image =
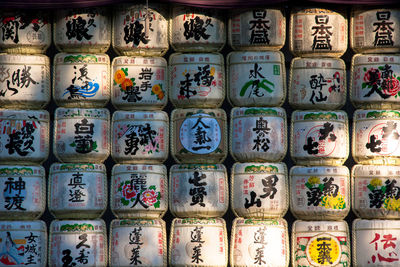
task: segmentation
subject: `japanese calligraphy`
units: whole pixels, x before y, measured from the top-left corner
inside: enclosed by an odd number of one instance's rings
[[[325,265],[325,263],[332,264],[331,251],[332,251],[331,244],[331,243],[325,241],[331,241],[331,238],[329,237],[319,237],[321,238],[317,238],[317,246],[318,256],[317,260],[319,264],[321,264]]]
[[[397,237],[395,237],[391,234],[384,234],[383,233],[382,238],[380,233],[375,233],[375,235],[373,239],[369,244],[374,246],[374,249],[377,254],[378,255],[372,255],[370,260],[368,262],[369,264],[374,263],[382,265],[383,263],[383,266],[385,262],[388,263],[398,262],[399,258],[396,252],[396,249]],[[382,249],[378,248],[380,247],[384,248]]]
[[[37,259],[40,255],[40,251],[38,249],[37,238],[38,240],[39,236],[35,235],[31,232],[30,231],[30,235],[24,237],[26,241],[26,244],[24,248],[24,252],[26,257],[26,260],[25,265],[37,264]]]
[[[197,95],[198,93],[192,86],[194,82],[197,86],[202,86],[209,87],[216,84],[216,82],[214,79],[214,71],[215,71],[213,67],[211,69],[209,64],[206,65],[202,67],[200,66],[196,67],[198,68],[198,72],[196,72],[193,76],[193,78],[191,78],[191,74],[188,72],[184,75],[185,79],[181,81],[180,80],[179,86],[180,84],[180,89],[178,97],[179,99],[183,98],[187,98],[188,99],[193,96]]]
[[[196,170],[193,175],[193,178],[189,178],[188,182],[194,186],[194,187],[190,188],[189,193],[191,197],[192,195],[192,202],[189,204],[192,206],[197,204],[203,207],[207,206],[206,205],[203,201],[204,201],[204,196],[208,195],[207,194],[205,186],[207,185],[207,182],[203,181],[202,183],[201,180],[206,179],[206,175]]]
[[[191,255],[192,261],[190,262],[198,264],[201,262],[203,262],[201,251],[202,245],[204,242],[202,239],[203,231],[202,233],[203,227],[204,226],[196,226],[191,232],[191,243],[195,243],[196,244],[193,248],[192,257]]]
[[[8,150],[8,154],[12,155],[16,152],[18,155],[23,156],[27,156],[30,152],[34,152],[35,148],[33,147],[34,137],[33,135],[37,127],[36,126],[33,122],[25,122],[25,124],[19,131],[15,131],[9,134],[9,142],[5,146]]]
[[[89,123],[89,121],[85,118],[81,120],[81,123],[76,123],[74,124],[75,130],[74,142],[69,146],[75,147],[76,152],[81,154],[85,154],[89,153],[93,151],[98,152],[96,149],[97,149],[97,142],[93,140],[94,130],[94,123]]]
[[[133,265],[138,265],[143,263],[140,260],[140,249],[142,244],[143,246],[143,242],[141,240],[142,233],[141,235],[142,228],[140,227],[134,227],[132,231],[129,235],[129,243],[130,245],[134,245],[131,251],[130,264]]]
[[[380,140],[378,135],[371,134],[369,137],[369,141],[366,145],[366,148],[370,150],[373,153],[377,153],[381,152],[383,147],[384,141],[383,143],[384,140],[386,144],[386,140],[390,138],[390,139],[395,140],[399,140],[400,136],[397,130],[397,123],[396,123],[392,121],[388,121],[384,127],[382,127],[381,138]]]
[[[392,46],[394,45],[393,36],[394,28],[392,27],[394,23],[395,22],[390,21],[391,12],[389,11],[378,11],[377,10],[376,15],[378,21],[373,23],[373,26],[377,27],[374,30],[375,34],[375,38],[373,43],[375,47],[384,46]]]
[[[78,239],[81,240],[75,247],[75,248],[78,252],[78,256],[74,258],[71,255],[72,251],[70,249],[66,249],[62,251],[63,256],[62,259],[63,267],[72,267],[77,265],[77,263],[85,265],[89,263],[89,259],[88,259],[90,252],[90,251],[85,250],[90,248],[90,245],[86,244],[88,240],[88,236],[86,233],[82,233],[84,234],[79,235]],[[73,261],[75,260],[76,262]]]
[[[150,83],[151,80],[153,75],[152,68],[142,68],[140,73],[138,79],[142,81],[141,85],[140,86],[141,91],[145,92],[146,91],[150,88],[152,87]]]
[[[266,18],[267,11],[265,10],[253,10],[253,20],[249,21],[251,33],[250,42],[250,44],[268,44],[270,43],[269,36],[269,31],[270,27],[269,25],[270,21]]]
[[[78,171],[78,172],[72,174],[73,178],[71,178],[69,184],[68,183],[69,190],[69,194],[70,198],[67,200],[70,202],[76,203],[77,202],[84,202],[84,200],[82,197],[86,196],[82,190],[85,190],[86,183],[83,183],[82,178],[83,174]]]
[[[65,33],[68,40],[75,39],[79,41],[82,41],[83,39],[90,40],[92,39],[93,35],[88,32],[93,28],[97,27],[95,23],[96,11],[93,9],[89,9],[86,14],[88,18],[88,20],[85,19],[81,16],[77,16],[73,14],[70,14],[70,15],[66,17],[67,22],[66,23],[66,33]]]
[[[252,149],[253,150],[260,151],[260,149],[265,152],[269,150],[270,139],[268,138],[271,130],[272,129],[268,127],[268,121],[263,119],[261,116],[260,119],[256,120],[256,127],[251,130],[256,133],[256,137],[257,138],[253,139],[254,145]]]
[[[69,94],[68,99],[74,99],[93,97],[95,96],[100,87],[99,83],[95,82],[92,78],[88,77],[88,71],[87,64],[85,64],[80,68],[78,69],[79,73],[77,73],[77,66],[74,66],[74,78],[70,81],[72,82],[70,86],[64,90],[64,92],[63,96],[67,94]]]
[[[125,155],[131,154],[132,155],[136,155],[136,154],[139,149],[139,145],[142,146],[146,146],[150,144],[154,147],[156,144],[155,136],[157,135],[157,132],[150,127],[152,126],[148,123],[144,124],[146,125],[137,125],[129,126],[128,130],[126,135],[125,142],[126,147],[124,151]]]
[[[261,265],[266,264],[265,256],[264,255],[265,245],[267,245],[266,234],[266,227],[261,227],[257,229],[257,230],[254,234],[254,239],[253,243],[256,245],[257,244],[261,245],[256,248],[256,253],[254,257],[254,264]]]
[[[244,207],[247,209],[255,205],[258,207],[261,207],[261,198],[265,198],[269,197],[270,199],[274,199],[276,192],[277,194],[277,190],[276,186],[279,179],[275,174],[274,174],[275,175],[270,175],[266,177],[261,180],[263,186],[263,190],[264,194],[259,196],[260,198],[257,197],[257,193],[253,191],[250,192],[250,200],[247,198],[245,198],[245,202]]]
[[[319,178],[315,179],[315,182],[312,176],[308,181],[305,185],[307,187],[308,191],[306,192],[308,201],[307,204],[309,206],[320,206],[323,197],[326,196],[331,197],[335,197],[338,195],[339,191],[339,187],[338,185],[333,183],[335,178],[331,177],[327,177],[323,178],[323,182],[321,185]]]
[[[17,179],[10,177],[6,180],[5,185],[5,187],[3,193],[5,202],[6,202],[4,207],[8,210],[26,210],[26,209],[22,207],[22,205],[24,201],[27,194],[26,189],[26,182],[20,177]]]
[[[206,145],[212,141],[210,137],[207,134],[207,129],[210,129],[210,126],[205,124],[202,120],[202,118],[198,118],[196,123],[195,124],[191,129],[195,129],[195,131],[194,136],[195,134],[194,146],[191,148],[195,151],[202,150],[200,149],[205,149],[210,150],[212,146]]]
[[[400,86],[400,77],[393,73],[392,66],[386,64],[382,66],[378,66],[378,68],[371,68],[367,70],[367,68],[363,69],[365,73],[363,78],[362,89],[370,89],[367,94],[364,95],[364,97],[370,97],[373,93],[377,93],[382,99],[387,99],[392,96],[397,97],[399,96]]]
[[[206,33],[207,29],[209,26],[213,27],[213,24],[210,23],[212,22],[211,18],[207,18],[205,21],[198,16],[196,16],[193,20],[193,18],[186,21],[185,20],[184,27],[184,32],[183,34],[187,41],[191,38],[193,38],[197,41],[198,41],[202,38],[206,40],[208,40],[211,35],[210,35]]]
[[[23,68],[19,68],[13,72],[10,78],[6,80],[7,84],[7,88],[0,89],[0,97],[6,95],[7,91],[11,91],[13,92],[11,96],[16,94],[20,91],[18,89],[28,88],[31,84],[38,84],[38,82],[33,79],[30,72],[31,70],[31,66],[26,66],[25,64]]]
[[[20,40],[19,39],[19,30],[25,30],[30,24],[33,31],[32,34],[35,34],[35,38],[38,38],[39,31],[42,27],[48,23],[47,21],[40,18],[35,17],[36,14],[28,12],[25,14],[19,14],[14,16],[6,17],[1,18],[1,22],[2,40],[3,42],[9,40],[10,40],[16,44],[18,44]]]
[[[318,136],[318,141],[315,141],[315,138],[310,136],[308,137],[307,138],[306,144],[303,146],[303,150],[308,152],[307,153],[311,155],[315,155],[319,153],[321,153],[321,154],[325,152],[324,147],[325,142],[335,142],[337,138],[335,134],[334,133],[334,125],[329,122],[325,122],[319,130],[318,132],[319,138]]]
[[[382,180],[378,179],[373,179],[366,187],[371,191],[368,195],[370,204],[369,207],[372,208],[378,208],[378,209],[383,207],[388,210],[393,209],[392,204],[392,200],[400,200],[400,187],[396,185],[397,181],[393,179],[394,180],[387,179],[382,186]]]
[[[145,13],[141,18],[130,17],[129,15],[126,17],[124,29],[124,34],[123,38],[126,44],[132,43],[135,47],[140,45],[140,43],[147,44],[149,43],[150,39],[148,35],[149,34],[145,32],[145,27],[143,24],[144,20],[147,24],[148,22],[148,27],[149,31],[154,31],[153,27],[152,29],[152,24],[154,13],[150,11],[149,10],[149,14]]]
[[[329,19],[329,15],[316,15],[315,18],[315,22],[317,25],[311,27],[311,29],[315,31],[311,34],[314,36],[312,47],[312,50],[332,50],[331,39],[330,39],[333,34],[330,30],[332,29],[332,26],[328,26]]]

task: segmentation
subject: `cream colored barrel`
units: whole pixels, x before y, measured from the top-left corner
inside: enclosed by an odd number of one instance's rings
[[[251,108],[243,107],[239,108],[237,107],[231,110],[230,137],[230,152],[232,156],[236,161],[245,162],[250,162],[257,161],[261,162],[266,161],[280,161],[285,157],[287,150],[287,132],[286,113],[283,108],[267,108],[257,107]]]
[[[53,40],[55,45],[59,51],[68,52],[105,53],[111,45],[111,20],[109,8],[103,7],[87,7],[89,8],[69,9],[55,9],[53,31]]]
[[[290,191],[291,211],[296,218],[304,220],[342,220],[346,217],[350,210],[350,176],[349,169],[345,166],[315,166],[311,167],[301,166],[293,166],[290,171]]]
[[[227,77],[228,99],[233,106],[281,106],[285,100],[286,96],[286,72],[283,53],[276,51],[265,51],[261,52],[255,51],[236,51],[228,54],[227,59]]]
[[[394,7],[388,8],[382,5],[376,9],[376,7],[354,6],[351,13],[350,36],[350,47],[357,53],[396,53],[400,52],[400,37],[398,33],[400,30],[400,9]]]
[[[50,65],[49,58],[44,55],[3,54],[0,54],[0,107],[3,108],[28,109],[43,109],[50,101],[51,88],[50,81]]]
[[[176,5],[171,8],[171,16],[169,33],[171,46],[175,51],[186,52],[213,52],[220,51],[225,44],[226,40],[225,20],[221,11],[217,9],[208,9],[185,6],[180,5]]]
[[[0,165],[0,184],[3,192],[0,198],[0,219],[5,220],[27,220],[37,219],[42,215],[45,210],[46,204],[46,189],[45,170],[42,166],[36,165],[29,165],[25,166],[19,165]]]
[[[0,163],[5,164],[9,163],[18,164],[29,165],[33,163],[39,164],[43,162],[47,159],[49,152],[50,117],[48,112],[44,110],[20,110],[2,109],[0,112]]]
[[[110,60],[108,54],[82,54],[78,53],[72,54],[60,53],[55,55],[53,69],[53,98],[58,106],[69,107],[80,107],[85,108],[96,107],[100,108],[105,106],[110,99]]]
[[[171,156],[179,163],[221,163],[226,157],[228,152],[227,131],[227,121],[225,111],[221,109],[174,109],[171,115]]]
[[[160,218],[164,215],[168,208],[168,189],[167,170],[164,165],[126,164],[115,164],[112,171],[110,194],[110,208],[114,215],[119,218],[146,218],[153,219]]]
[[[288,173],[286,163],[259,163],[251,162],[249,163],[236,163],[232,166],[230,183],[231,185],[231,209],[237,217],[254,218],[259,218],[266,219],[283,217],[289,208],[289,194]]]
[[[169,89],[169,99],[175,107],[182,108],[196,107],[213,108],[220,107],[225,97],[225,77],[224,58],[222,54],[216,53],[191,53],[189,54],[175,53],[169,57],[169,80],[170,84]]]
[[[97,163],[105,161],[108,157],[110,153],[110,112],[106,109],[92,109],[70,108],[57,108],[55,112],[53,150],[54,155],[62,162],[79,162]]]
[[[264,266],[289,267],[290,250],[289,247],[288,226],[285,219],[273,219],[269,220],[234,218],[231,235],[230,252],[230,265],[236,267],[247,267]]]
[[[84,264],[88,266],[93,266],[106,267],[108,259],[107,231],[105,222],[101,219],[95,220],[55,220],[50,223],[49,250],[49,266],[60,267],[66,264],[77,266]]]
[[[139,57],[141,56],[131,57],[124,56],[122,57],[117,57],[113,59],[111,70],[112,74],[112,87],[111,101],[115,108],[126,110],[160,110],[164,108],[168,101],[168,78],[167,61],[161,57]]]
[[[309,8],[297,7],[298,8],[293,8],[290,16],[289,37],[289,49],[295,56],[314,57],[328,56],[329,57],[340,57],[347,50],[348,38],[348,24],[346,16],[346,12],[343,8],[340,10],[332,10],[313,7]]]
[[[355,165],[352,169],[352,207],[355,214],[364,219],[397,219],[400,215],[400,187],[397,185],[400,184],[400,166],[370,165]]]
[[[350,237],[347,222],[343,221],[302,221],[298,220],[293,223],[292,230],[292,255],[292,267],[309,266],[350,266],[351,262],[350,249]]]
[[[286,20],[281,9],[277,8],[254,8],[252,9],[236,9],[231,11],[229,15],[228,30],[228,42],[233,50],[250,50],[255,51],[278,50],[284,46],[286,34]]]
[[[293,108],[302,109],[318,109],[329,110],[340,109],[345,104],[347,95],[346,74],[346,68],[345,63],[342,59],[336,58],[298,58],[293,59],[291,63],[290,72],[289,85],[288,89],[289,95],[289,103]]]
[[[297,165],[331,165],[338,166],[342,165],[348,157],[349,151],[349,143],[348,118],[346,112],[342,111],[333,111],[312,110],[308,111],[294,111],[292,115],[290,143],[292,144],[290,151],[291,156]]]
[[[101,217],[107,206],[107,179],[106,168],[104,164],[78,163],[53,163],[50,168],[48,191],[48,206],[51,213],[58,219],[93,219]]]
[[[369,109],[393,109],[400,108],[400,56],[395,54],[358,54],[353,56],[351,67],[350,98],[352,103],[356,108]]]
[[[0,14],[1,19],[0,26],[3,32],[2,38],[0,40],[0,50],[7,53],[14,54],[36,54],[45,53],[47,49],[51,44],[52,39],[51,36],[51,21],[49,11],[36,10],[33,12],[32,10],[14,9],[5,9],[4,7]]]
[[[113,20],[112,43],[113,48],[119,55],[132,56],[162,56],[169,50],[168,37],[169,14],[167,6],[158,3],[154,4],[150,2],[148,6],[141,4],[137,5],[133,4],[126,4],[120,3],[114,7]]]
[[[34,267],[40,267],[47,266],[47,248],[48,244],[46,223],[43,221],[36,220],[32,221],[0,221],[0,244],[4,249],[1,259],[2,264],[6,265],[23,266],[27,265]]]
[[[169,146],[169,121],[168,114],[163,111],[117,111],[113,113],[112,122],[112,148],[111,155],[114,160],[119,163],[162,163],[168,158]]]
[[[110,251],[109,262],[111,266],[120,267],[126,267],[134,265],[144,266],[165,267],[167,266],[167,236],[166,225],[164,221],[160,219],[148,220],[143,219],[129,220],[120,220],[116,219],[111,221],[110,230]]]
[[[352,152],[353,158],[357,163],[362,164],[391,165],[397,165],[400,161],[400,138],[397,126],[400,120],[400,110],[356,110],[353,117],[352,146]]]
[[[168,255],[169,261],[169,266],[184,267],[196,266],[211,267],[220,267],[228,265],[228,242],[225,222],[222,218],[206,219],[194,219],[196,218],[179,219],[175,218],[172,222],[169,244],[169,251]]]
[[[222,217],[227,211],[229,204],[229,199],[227,175],[227,171],[224,165],[220,164],[177,164],[170,167],[169,184],[169,205],[171,213],[177,217],[194,217],[198,218],[217,217]]]

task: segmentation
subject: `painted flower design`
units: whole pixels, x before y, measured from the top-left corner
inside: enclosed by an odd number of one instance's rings
[[[125,79],[121,84],[121,89],[125,91],[126,91],[126,89],[133,86],[133,81],[131,79],[125,78]]]
[[[157,84],[153,85],[151,94],[154,95],[156,95],[159,100],[162,100],[164,98],[165,94],[165,93],[162,88],[162,84]]]
[[[382,181],[379,179],[375,179],[377,178],[373,179],[372,179],[370,183],[373,187],[383,186],[382,185]]]
[[[124,198],[127,200],[129,200],[136,197],[137,193],[134,188],[134,187],[130,185],[132,184],[125,184],[122,189],[122,193]]]
[[[381,74],[380,73],[378,69],[370,68],[365,74],[363,79],[365,80],[363,81],[370,85],[378,84],[376,83],[379,82]]]
[[[141,200],[146,204],[150,206],[155,205],[153,204],[157,202],[157,193],[152,189],[147,189],[142,193]]]
[[[123,70],[117,70],[114,75],[114,81],[118,84],[120,84],[125,80],[126,76]]]
[[[312,176],[308,178],[308,183],[312,185],[320,184],[320,181],[319,177],[313,176]]]
[[[385,94],[389,94],[389,95],[393,96],[397,95],[400,89],[400,81],[397,79],[393,77],[383,80],[383,81],[381,86]]]

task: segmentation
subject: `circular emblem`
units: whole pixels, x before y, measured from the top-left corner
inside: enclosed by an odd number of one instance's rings
[[[331,235],[327,234],[322,234],[311,238],[307,244],[306,250],[307,258],[313,266],[335,266],[340,262],[341,249],[339,240],[335,237]]]
[[[368,140],[366,146],[372,153],[376,153],[380,155],[390,155],[395,152],[398,148],[400,141],[400,135],[397,129],[397,122],[389,121],[385,123],[380,123],[376,125],[372,128],[368,134]]]
[[[303,149],[309,154],[318,157],[326,157],[331,155],[334,151],[336,147],[337,136],[335,133],[334,124],[327,122],[322,125],[317,125],[311,128],[307,133],[305,137]]]

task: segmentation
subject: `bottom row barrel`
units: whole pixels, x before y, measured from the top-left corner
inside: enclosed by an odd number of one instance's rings
[[[47,251],[47,233],[46,224],[42,221],[0,221],[0,265],[29,266],[46,266],[48,253],[48,266],[108,266],[152,266],[228,266],[228,250],[227,229],[224,220],[220,218],[206,219],[187,219],[174,219],[172,223],[167,261],[166,223],[161,219],[147,220],[112,220],[109,235],[110,246],[107,242],[106,226],[103,220],[55,220],[50,224],[49,247]],[[232,225],[229,262],[231,266],[289,266],[289,243],[287,222],[283,219],[267,220],[236,218]],[[297,220],[292,227],[292,237],[291,258],[292,266],[351,266],[349,230],[346,221],[305,221]],[[370,220],[356,219],[353,223],[352,239],[353,253],[353,266],[399,266],[400,258],[400,221],[390,220]]]

